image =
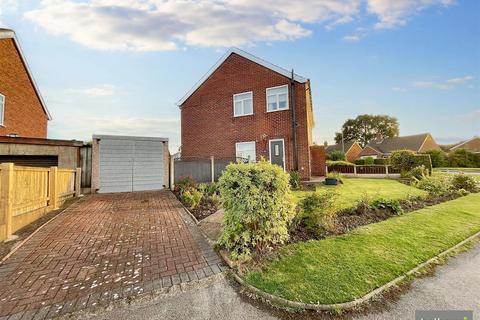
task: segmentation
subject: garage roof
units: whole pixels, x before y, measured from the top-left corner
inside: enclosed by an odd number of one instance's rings
[[[165,137],[153,137],[137,136],[133,136],[113,135],[101,135],[95,134],[91,137],[94,139],[99,139],[122,140],[151,141],[159,141],[168,142],[169,139]]]

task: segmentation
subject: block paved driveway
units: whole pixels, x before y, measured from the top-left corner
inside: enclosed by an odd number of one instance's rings
[[[0,266],[0,319],[14,318],[37,319],[49,318],[74,311],[86,310],[110,303],[114,300],[151,292],[155,290],[201,279],[220,272],[225,268],[173,194],[169,191],[157,191],[96,195],[88,196],[72,205],[55,219],[41,229]]]

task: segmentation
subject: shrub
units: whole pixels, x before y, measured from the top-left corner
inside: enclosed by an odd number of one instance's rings
[[[198,189],[204,196],[208,197],[218,193],[218,184],[213,182],[214,183],[202,183],[198,185]]]
[[[392,152],[389,158],[389,162],[394,169],[400,170],[401,174],[404,176],[408,175],[408,172],[412,170],[413,168],[422,165],[424,165],[430,173],[432,167],[430,157],[428,154],[416,154],[409,150],[398,150]]]
[[[200,202],[202,198],[202,194],[199,190],[192,188],[183,192],[181,198],[182,196],[182,202],[191,210],[195,209]]]
[[[415,187],[419,188],[419,189],[427,191],[430,195],[439,196],[445,195],[451,192],[453,188],[452,189],[451,177],[447,175],[432,175],[434,176],[429,176],[421,180],[419,180],[414,183]]]
[[[180,178],[175,184],[174,191],[180,194],[181,195],[187,190],[196,188],[196,183],[192,177],[188,176],[186,177]]]
[[[335,150],[328,154],[327,155],[327,159],[333,161],[344,161],[346,160],[345,153],[339,150]]]
[[[355,164],[345,161],[335,161],[327,160],[326,163],[326,165],[330,167],[331,166],[352,166]]]
[[[336,179],[341,183],[343,183],[342,176],[339,172],[332,171],[334,172],[328,172],[326,176],[328,178],[332,178]]]
[[[334,225],[335,207],[336,194],[332,191],[325,191],[323,192],[314,192],[309,194],[300,202],[301,214],[302,219],[307,227],[319,233],[322,231],[327,231],[332,229]]]
[[[377,158],[375,159],[374,160],[374,164],[377,165],[388,165],[389,163],[388,159],[379,158],[379,159]]]
[[[414,168],[408,172],[408,176],[415,179],[420,180],[428,176],[428,171],[424,165],[422,165]]]
[[[379,209],[385,209],[389,210],[394,213],[394,214],[399,215],[403,213],[403,210],[400,204],[399,200],[395,199],[381,198],[377,199],[375,199],[370,205],[371,207]]]
[[[364,214],[371,208],[370,203],[370,198],[367,193],[363,193],[360,199],[356,201],[355,206],[355,211],[359,213]]]
[[[465,149],[458,149],[448,155],[448,160],[450,168],[451,167],[479,167],[480,165],[480,156],[473,153]]]
[[[427,153],[430,157],[432,165],[432,167],[436,168],[437,167],[443,167],[448,166],[448,160],[447,155],[444,151],[440,150],[430,150],[425,152],[426,155]]]
[[[373,165],[374,163],[374,158],[372,157],[367,157],[363,160],[365,160],[365,165]]]
[[[219,243],[229,251],[233,259],[248,259],[253,250],[263,251],[269,249],[274,245],[282,244],[288,240],[288,227],[295,215],[295,209],[290,188],[289,176],[281,167],[262,160],[255,163],[238,163],[228,165],[219,180],[219,184],[221,203],[225,213]]]
[[[296,189],[300,188],[300,180],[301,182],[300,174],[296,171],[290,171],[290,184],[291,188]]]
[[[475,192],[477,188],[475,179],[473,177],[460,173],[461,174],[456,174],[452,177],[451,182],[454,189],[457,190],[463,189],[469,192]]]
[[[358,165],[365,165],[365,159],[357,159],[356,161],[355,159],[355,164]]]

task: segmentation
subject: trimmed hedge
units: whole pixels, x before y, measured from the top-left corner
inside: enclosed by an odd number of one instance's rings
[[[428,154],[416,154],[409,150],[398,150],[392,152],[389,158],[389,161],[393,168],[399,170],[404,174],[410,171],[414,168],[423,165],[431,174],[432,170],[432,165],[430,157]]]
[[[354,164],[350,162],[344,161],[334,161],[328,160],[327,159],[326,164],[328,167],[339,166],[354,166]]]

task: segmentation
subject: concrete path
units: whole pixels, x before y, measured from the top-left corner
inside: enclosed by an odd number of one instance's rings
[[[40,319],[49,318],[79,310],[94,309],[118,300],[197,281],[222,272],[224,265],[172,193],[168,191],[157,191],[93,195],[75,203],[36,233],[0,266],[0,319]]]
[[[109,319],[124,320],[131,319],[135,320],[152,319],[233,319],[327,319],[331,318],[342,319],[414,319],[414,313],[416,309],[462,309],[473,310],[477,318],[480,314],[480,245],[478,244],[472,249],[449,260],[447,265],[439,266],[434,276],[416,280],[409,291],[400,297],[398,301],[385,304],[381,312],[371,312],[366,315],[345,315],[334,317],[328,315],[311,313],[293,314],[275,310],[245,298],[242,294],[238,293],[226,279],[220,278],[211,284],[169,296],[159,297],[154,300],[142,303],[134,303],[130,306],[93,316],[82,316],[78,318],[100,320]]]

